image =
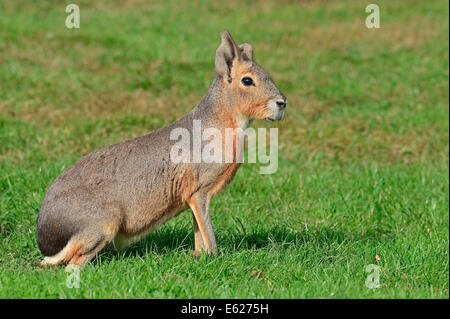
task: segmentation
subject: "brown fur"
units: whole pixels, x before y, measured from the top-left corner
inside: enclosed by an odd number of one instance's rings
[[[196,251],[218,252],[209,213],[209,203],[212,197],[224,189],[232,180],[240,165],[237,160],[237,136],[233,137],[233,157],[235,161],[231,163],[174,163],[170,158],[170,151],[175,142],[169,138],[173,129],[182,128],[192,133],[194,120],[201,120],[203,128],[216,127],[224,134],[226,128],[246,128],[253,119],[279,120],[283,117],[286,99],[275,86],[270,78],[253,60],[253,48],[248,44],[237,45],[227,31],[221,33],[222,42],[216,52],[216,76],[207,93],[192,111],[172,124],[142,136],[104,148],[83,157],[59,176],[50,187],[40,209],[37,222],[37,238],[39,247],[45,256],[43,264],[73,263],[83,265],[93,258],[106,244],[111,243],[116,248],[122,248],[153,230],[166,221],[178,215],[188,207],[193,210],[195,245]],[[252,77],[253,85],[244,85],[242,77]]]

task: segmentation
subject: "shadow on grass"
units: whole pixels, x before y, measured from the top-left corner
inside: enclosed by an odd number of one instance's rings
[[[337,231],[324,227],[320,229],[312,231],[292,231],[278,227],[268,229],[258,229],[248,233],[243,233],[234,228],[235,231],[216,232],[218,236],[217,240],[219,251],[234,252],[272,247],[280,250],[284,250],[296,247],[308,247],[313,246],[317,249],[327,250],[330,246],[335,245],[347,244],[350,245],[356,242],[362,242],[375,244],[384,241],[395,240],[395,234],[387,232],[374,231],[370,231],[363,235],[347,232]],[[102,259],[102,262],[110,260],[114,255],[121,254],[123,258],[138,257],[143,257],[150,253],[158,255],[172,254],[176,251],[181,252],[191,251],[194,249],[193,230],[186,228],[164,228],[150,234],[144,239],[132,245],[123,251],[118,253],[110,250],[105,251],[99,255]]]

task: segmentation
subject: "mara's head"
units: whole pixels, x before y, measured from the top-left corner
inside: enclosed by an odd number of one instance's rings
[[[287,101],[285,97],[275,85],[269,75],[253,61],[253,49],[251,45],[246,43],[237,45],[228,31],[223,30],[221,34],[221,43],[216,52],[215,63],[216,71],[219,76],[219,80],[221,84],[224,102],[236,112],[248,119],[265,119],[271,121],[282,120],[286,107]]]

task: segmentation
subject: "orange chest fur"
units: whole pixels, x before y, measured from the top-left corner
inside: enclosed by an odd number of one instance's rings
[[[212,196],[218,193],[224,189],[225,187],[229,185],[236,173],[241,163],[230,163],[224,171],[218,176],[217,180],[213,183],[211,188],[209,192]]]

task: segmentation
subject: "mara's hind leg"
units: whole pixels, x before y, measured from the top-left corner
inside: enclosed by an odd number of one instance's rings
[[[104,248],[106,244],[110,243],[116,235],[119,228],[116,224],[109,224],[102,227],[101,231],[97,229],[81,234],[79,239],[82,247],[77,253],[73,255],[69,262],[71,264],[75,264],[80,266],[84,266],[91,260]]]
[[[79,265],[82,266],[86,265],[90,260],[94,258],[97,253],[101,251],[103,247],[113,239],[118,230],[118,226],[114,224],[101,227],[100,229],[96,228],[89,228],[71,238],[67,245],[57,254],[53,256],[44,258],[44,259],[40,264],[41,266],[50,265],[57,265],[66,263]]]
[[[79,249],[79,245],[76,240],[69,240],[69,241],[66,245],[60,252],[55,255],[51,256],[46,256],[42,261],[38,263],[41,267],[49,265],[57,265],[65,263],[69,261],[72,255],[73,256]]]

